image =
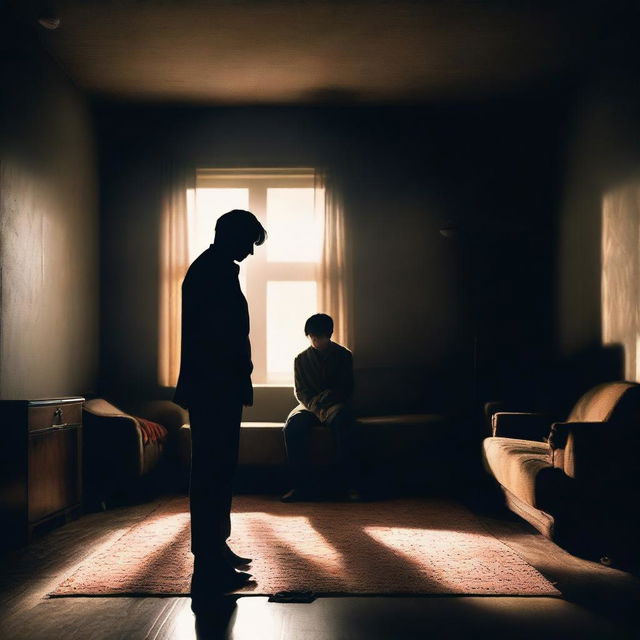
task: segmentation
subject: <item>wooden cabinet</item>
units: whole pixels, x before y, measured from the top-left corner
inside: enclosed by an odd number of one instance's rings
[[[0,533],[3,539],[3,546],[13,546],[26,542],[36,528],[67,519],[80,507],[82,499],[81,457],[82,447],[82,407],[84,400],[81,396],[38,400],[0,401],[0,435],[2,443],[0,447],[0,515],[2,522]]]

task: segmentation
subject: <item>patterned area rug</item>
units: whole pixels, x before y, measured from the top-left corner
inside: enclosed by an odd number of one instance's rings
[[[535,569],[508,547],[484,530],[479,520],[464,507],[450,502],[419,499],[402,499],[356,504],[327,502],[284,504],[274,497],[239,496],[234,499],[232,546],[236,552],[255,558],[250,569],[255,581],[236,592],[245,595],[265,595],[283,591],[305,590],[320,594],[436,594],[558,596],[559,592]],[[111,595],[188,595],[192,568],[192,557],[189,550],[190,524],[187,498],[173,498],[160,506],[110,545],[95,552],[55,589],[50,596]]]

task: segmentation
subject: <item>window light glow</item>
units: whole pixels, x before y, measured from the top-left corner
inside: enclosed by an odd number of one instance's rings
[[[315,186],[313,173],[294,169],[273,171],[254,170],[222,172],[216,169],[199,175],[197,187],[187,191],[187,242],[189,263],[193,262],[214,240],[216,222],[221,215],[233,209],[251,210],[267,229],[268,237],[264,245],[255,248],[255,254],[240,263],[240,285],[248,301],[250,316],[254,384],[291,384],[293,380],[293,361],[296,355],[308,346],[303,330],[306,319],[318,311],[318,280],[324,245],[325,188]]]
[[[304,326],[306,319],[317,310],[317,285],[315,281],[272,281],[267,283],[267,369],[271,377],[284,376],[290,375],[293,365],[293,360],[297,354],[309,346],[304,335]]]
[[[267,247],[267,259],[271,262],[319,262],[321,258],[322,243],[323,239],[322,218],[318,213],[318,204],[316,200],[316,190],[312,188],[268,188],[267,193],[267,225],[269,236]]]
[[[233,209],[248,209],[249,191],[245,188],[196,188],[195,193],[195,198],[188,198],[188,221],[189,257],[191,262],[207,249],[214,239],[215,224],[220,216]]]

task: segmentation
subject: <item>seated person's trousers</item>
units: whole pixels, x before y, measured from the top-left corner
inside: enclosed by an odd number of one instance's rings
[[[309,456],[308,447],[312,428],[323,423],[332,430],[335,443],[341,484],[344,488],[355,488],[359,481],[359,467],[355,447],[355,421],[352,413],[348,408],[344,407],[339,410],[326,422],[322,423],[312,411],[303,410],[290,417],[285,425],[283,430],[290,473],[293,486],[301,489],[309,487]]]

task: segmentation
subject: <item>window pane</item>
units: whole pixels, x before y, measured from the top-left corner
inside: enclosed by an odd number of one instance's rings
[[[304,324],[308,317],[317,311],[316,281],[269,281],[267,285],[267,374],[269,379],[275,382],[285,379],[293,380],[293,361],[296,355],[305,349],[308,345],[304,332]]]
[[[188,210],[189,257],[191,262],[206,249],[213,241],[216,222],[221,215],[233,209],[248,209],[249,191],[245,188],[197,188],[194,201]]]
[[[271,262],[320,262],[323,239],[323,220],[321,203],[316,202],[316,190],[312,188],[267,188],[267,230],[269,235],[267,243],[267,260]]]

